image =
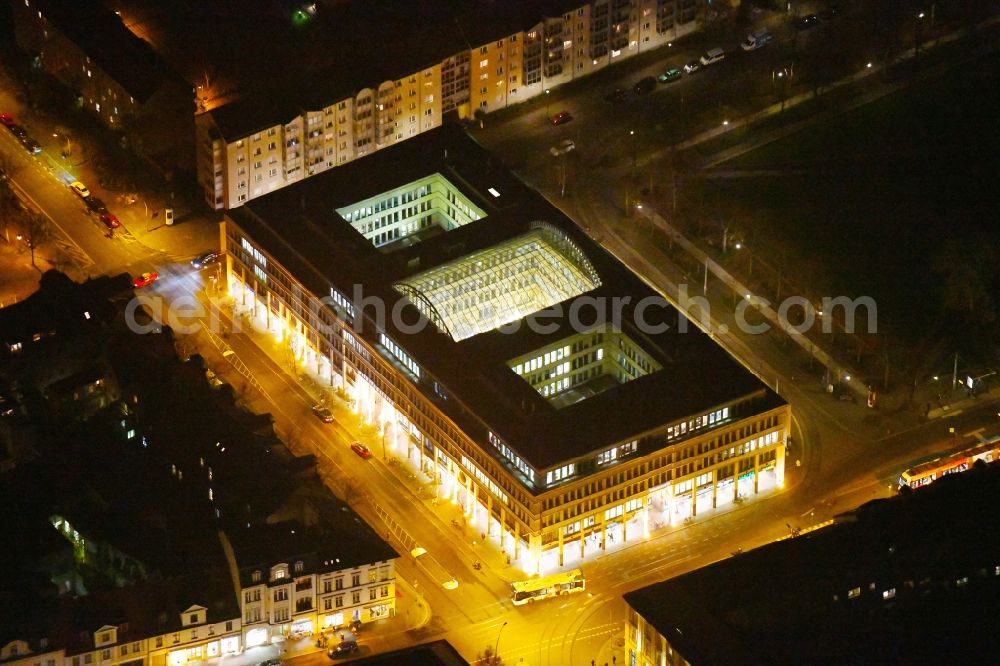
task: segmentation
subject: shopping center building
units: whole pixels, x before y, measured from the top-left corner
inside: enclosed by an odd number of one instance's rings
[[[782,485],[790,407],[537,193],[523,184],[458,128],[443,127],[228,211],[222,226],[228,289],[234,307],[280,340],[296,363],[347,398],[364,419],[379,426],[386,454],[421,470],[438,495],[461,505],[468,520],[531,571],[549,570],[604,548],[610,540],[644,539],[651,531]]]

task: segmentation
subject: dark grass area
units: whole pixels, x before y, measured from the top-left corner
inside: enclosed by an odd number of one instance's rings
[[[966,244],[995,244],[1000,237],[1000,188],[995,184],[1000,160],[1000,141],[996,119],[1000,113],[1000,57],[995,54],[964,67],[951,70],[945,77],[890,97],[767,146],[725,165],[734,168],[789,168],[795,175],[706,181],[692,186],[704,190],[697,194],[722,205],[728,202],[753,218],[761,237],[782,238],[792,256],[823,265],[829,287],[848,295],[871,295],[879,304],[879,320],[900,336],[915,341],[944,322],[942,278],[933,268],[949,239],[964,239]]]

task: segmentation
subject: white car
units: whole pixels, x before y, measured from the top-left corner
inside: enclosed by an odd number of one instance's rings
[[[82,198],[90,197],[90,191],[83,183],[78,181],[75,181],[68,186],[73,190],[73,192]]]
[[[565,139],[555,146],[550,148],[550,153],[554,156],[559,156],[570,152],[575,149],[575,143],[569,139]]]

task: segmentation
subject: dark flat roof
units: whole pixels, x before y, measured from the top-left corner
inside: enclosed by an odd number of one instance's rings
[[[98,0],[34,0],[33,6],[42,12],[43,16],[76,45],[138,102],[144,102],[168,82],[183,83],[183,79],[154,51],[150,44],[137,36],[125,26],[121,19]]]
[[[319,503],[319,518],[315,525],[304,525],[296,520],[270,524],[257,524],[250,527],[234,526],[225,531],[232,545],[242,584],[246,586],[255,584],[252,580],[253,570],[264,571],[263,581],[267,582],[267,571],[276,564],[302,561],[304,573],[319,573],[342,570],[380,561],[387,561],[398,557],[398,553],[348,506],[331,495]]]
[[[468,662],[462,658],[452,645],[445,639],[393,651],[354,661],[355,664],[364,664],[368,666],[468,666]]]
[[[624,319],[630,322],[636,303],[654,293],[550,203],[515,177],[496,159],[457,127],[445,126],[280,190],[227,213],[231,218],[315,294],[327,295],[331,284],[352,299],[355,284],[363,284],[363,296],[381,296],[389,313],[400,297],[391,284],[413,274],[530,231],[532,222],[546,221],[571,238],[585,253],[601,277],[603,286],[586,294],[593,297],[630,297]],[[663,369],[559,410],[506,366],[508,361],[572,334],[565,316],[554,334],[541,336],[522,325],[517,333],[488,332],[457,342],[430,326],[420,333],[403,333],[387,322],[386,333],[450,393],[440,407],[471,435],[486,443],[487,433],[468,419],[471,411],[516,452],[540,470],[640,434],[648,430],[756,394],[760,399],[755,409],[762,411],[784,403],[691,323],[686,334],[678,332],[679,312],[669,306],[647,308],[647,322],[661,321],[671,327],[664,333],[641,334],[630,323],[623,326],[626,334],[662,365]],[[435,173],[440,173],[487,214],[483,219],[393,252],[379,251],[335,212],[339,209]],[[367,321],[362,332],[367,339],[378,339]],[[491,186],[501,193],[499,199],[487,193]],[[426,395],[435,400],[434,392],[424,385]]]
[[[225,137],[232,140],[291,119],[282,114],[268,118],[267,113],[294,107],[318,109],[389,80],[395,80],[434,65],[448,57],[528,29],[546,17],[559,16],[586,3],[582,0],[427,0],[409,4],[395,0],[318,0],[316,14],[303,21],[293,21],[293,12],[310,3],[279,0],[207,0],[179,3],[156,0],[131,0],[123,8],[126,19],[140,26],[166,60],[192,83],[201,83],[207,71],[212,88],[227,97],[241,97],[220,127]],[[268,100],[281,98],[283,103],[275,107]],[[110,6],[117,4],[112,0],[104,0]]]
[[[1000,523],[995,506],[1000,498],[1000,466],[994,464],[944,478],[917,492],[865,504],[833,525],[801,537],[776,542],[675,578],[624,594],[625,600],[692,664],[791,664],[992,663],[1000,642],[994,626],[1000,607]]]

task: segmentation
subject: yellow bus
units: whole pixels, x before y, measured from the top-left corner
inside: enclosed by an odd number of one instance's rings
[[[533,601],[583,591],[585,587],[585,578],[583,573],[579,568],[566,572],[511,583],[511,597],[513,605],[523,605]]]

